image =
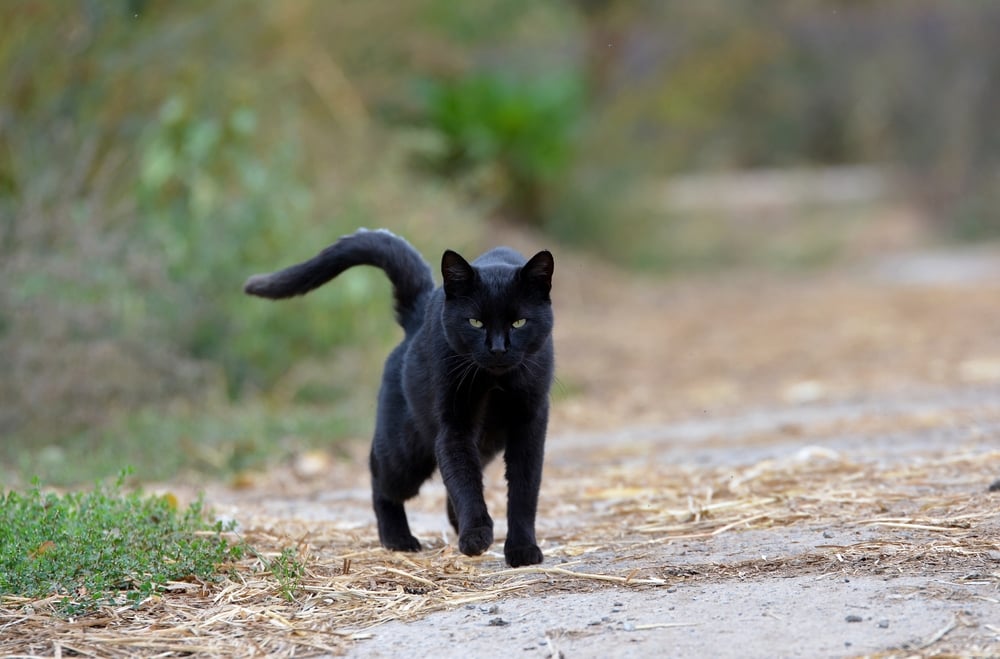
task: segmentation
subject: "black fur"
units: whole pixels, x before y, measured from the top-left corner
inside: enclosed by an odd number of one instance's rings
[[[447,516],[459,535],[459,548],[465,555],[480,555],[493,543],[493,524],[483,497],[483,465],[503,451],[508,485],[508,533],[504,548],[506,562],[512,566],[536,564],[544,560],[535,537],[535,518],[541,478],[548,409],[548,395],[554,368],[550,290],[553,267],[552,255],[544,250],[528,260],[509,248],[495,248],[469,263],[454,251],[444,251],[441,266],[444,286],[435,289],[428,265],[406,241],[386,231],[360,231],[339,240],[312,259],[273,274],[252,276],[244,286],[247,293],[276,299],[307,293],[354,265],[373,265],[385,270],[394,288],[396,316],[406,335],[386,360],[380,392],[375,433],[370,456],[374,506],[382,545],[393,550],[418,551],[421,545],[409,529],[404,505],[438,467],[447,489]]]

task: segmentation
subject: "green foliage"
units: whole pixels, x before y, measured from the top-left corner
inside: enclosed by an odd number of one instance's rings
[[[85,612],[103,604],[139,603],[158,592],[169,582],[191,578],[212,580],[226,563],[243,557],[243,544],[230,544],[221,534],[232,526],[208,522],[200,500],[179,511],[172,495],[147,497],[138,492],[123,492],[124,472],[112,486],[101,486],[90,492],[59,495],[42,492],[37,483],[26,493],[9,492],[0,498],[0,595],[17,595],[32,598],[61,596],[60,611],[71,615]]]
[[[425,87],[424,119],[441,139],[441,150],[433,156],[434,165],[446,176],[485,174],[498,189],[489,191],[513,219],[538,224],[542,222],[553,192],[571,162],[575,132],[584,106],[579,82],[572,76],[553,76],[531,80],[493,73],[477,73],[453,80],[429,82]]]
[[[4,37],[0,42],[0,278],[0,359],[8,376],[0,379],[0,432],[12,443],[38,447],[61,442],[83,454],[108,420],[148,405],[173,401],[270,390],[299,359],[320,359],[346,343],[392,335],[384,283],[376,273],[351,273],[342,286],[316,294],[306,306],[293,302],[279,305],[245,297],[240,290],[247,275],[309,257],[338,236],[362,225],[381,224],[355,188],[335,192],[318,184],[310,166],[324,142],[303,132],[310,110],[287,80],[290,54],[262,63],[254,54],[280,39],[282,8],[260,18],[239,2],[223,1],[207,6],[178,3],[75,2],[56,5],[31,2],[0,3]],[[340,151],[336,168],[353,166]],[[292,88],[274,104],[274,89]],[[129,445],[131,436],[99,445]],[[316,210],[325,201],[323,219]]]
[[[321,354],[345,336],[335,323],[316,315],[303,317],[275,316],[272,311],[240,295],[241,282],[248,274],[248,263],[277,258],[288,260],[310,256],[297,250],[311,213],[312,197],[300,172],[299,138],[290,128],[267,157],[260,149],[257,114],[248,106],[236,106],[221,116],[197,113],[180,95],[169,98],[141,136],[135,192],[143,222],[140,229],[152,252],[161,254],[171,285],[156,292],[166,332],[192,357],[222,365],[230,395],[237,395],[248,380],[259,386],[268,386],[298,355]]]
[[[266,562],[267,568],[278,583],[279,592],[284,599],[292,601],[301,584],[302,579],[305,574],[305,566],[299,559],[296,550],[292,548],[285,548],[279,555]]]

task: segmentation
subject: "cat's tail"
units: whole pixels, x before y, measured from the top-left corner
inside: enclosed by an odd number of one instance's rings
[[[272,299],[281,299],[305,294],[324,284],[349,268],[359,265],[368,265],[378,267],[385,271],[394,288],[396,319],[408,334],[416,330],[421,323],[423,306],[429,293],[435,288],[430,267],[422,257],[406,240],[384,229],[376,230],[360,229],[355,233],[344,236],[323,250],[314,258],[271,274],[260,274],[249,277],[244,286],[244,293]]]

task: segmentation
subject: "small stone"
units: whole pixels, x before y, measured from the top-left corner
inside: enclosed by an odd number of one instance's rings
[[[845,620],[849,623],[858,623],[863,621],[863,617],[855,614],[850,615],[846,616]]]
[[[487,614],[495,614],[499,612],[499,607],[495,603],[491,605],[484,605],[479,607],[480,612]]]
[[[792,384],[784,389],[782,393],[785,400],[792,403],[802,403],[815,402],[822,399],[826,393],[826,386],[821,382],[814,380],[804,380]]]
[[[510,623],[500,617],[495,617],[490,620],[488,624],[490,626],[495,626],[499,627],[508,626]]]
[[[623,626],[624,631],[635,631],[636,627],[634,623],[632,622],[625,622]]]
[[[824,538],[829,539],[834,537],[834,533],[828,530],[823,532],[823,534],[822,534]]]
[[[297,477],[304,480],[308,480],[316,478],[324,474],[329,473],[332,461],[330,455],[324,451],[308,451],[295,457],[292,466],[293,471]]]
[[[887,619],[881,619],[883,620],[879,620],[877,624],[879,628],[888,628],[889,626],[889,620]]]

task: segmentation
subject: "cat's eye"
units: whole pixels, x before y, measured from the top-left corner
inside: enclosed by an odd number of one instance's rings
[[[483,327],[483,323],[481,320],[474,318],[469,318],[468,321],[471,326],[478,329]]]
[[[512,323],[512,327],[516,329],[523,327],[526,323],[526,319],[521,318],[517,320]]]

